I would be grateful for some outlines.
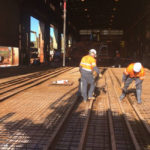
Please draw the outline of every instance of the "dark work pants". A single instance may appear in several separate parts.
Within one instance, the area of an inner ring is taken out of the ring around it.
[[[87,100],[88,97],[93,97],[93,93],[95,88],[95,84],[94,79],[92,73],[88,73],[82,72],[81,75],[81,94],[84,100]],[[89,84],[89,87],[90,85],[89,90],[87,89]]]
[[[126,93],[127,91],[127,89],[134,79],[135,81],[136,87],[136,91],[137,99],[140,104],[141,100],[141,96],[142,88],[142,84],[143,80],[141,80],[138,78],[132,78],[128,77],[125,82],[123,90],[123,93]]]
[[[125,82],[123,90],[124,90],[125,93],[127,90],[127,89],[132,82],[134,80],[135,80],[136,88],[136,90],[142,90],[142,84],[143,80],[141,80],[138,78],[132,78],[128,77]]]

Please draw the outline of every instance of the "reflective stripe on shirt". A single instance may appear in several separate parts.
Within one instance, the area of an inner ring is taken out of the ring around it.
[[[83,68],[81,69],[91,72],[93,70],[89,69]]]

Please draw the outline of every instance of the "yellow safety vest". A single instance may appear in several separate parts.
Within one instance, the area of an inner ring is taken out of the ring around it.
[[[81,66],[83,70],[89,71],[93,71],[93,69],[96,65],[96,59],[89,55],[84,56],[81,60],[80,65]]]

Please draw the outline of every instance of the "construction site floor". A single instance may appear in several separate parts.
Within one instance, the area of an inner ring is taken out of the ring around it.
[[[77,95],[80,75],[78,67],[70,67],[54,68],[52,69],[48,67],[42,68],[42,67],[30,72],[30,68],[17,69],[9,71],[9,68],[7,71],[3,71],[0,76],[0,149],[5,150],[17,150],[34,149],[36,150],[49,149],[51,141],[54,137],[52,136],[56,135],[57,129],[65,115],[73,104],[77,101],[82,105],[81,109],[82,111],[87,110],[86,105],[81,98],[79,99]],[[98,86],[100,91],[97,97],[98,101],[97,102],[98,109],[102,107],[108,98],[106,95],[108,93],[115,87],[117,96],[116,96],[114,101],[119,101],[119,97],[121,93],[121,88],[119,88],[119,81],[117,84],[117,80],[121,81],[122,75],[124,68],[105,68],[101,67],[100,70],[103,71],[103,76],[98,82]],[[146,77],[143,83],[142,98],[142,104],[137,104],[135,93],[135,88],[134,84],[130,85],[129,89],[133,89],[133,92],[129,93],[131,105],[135,105],[135,107],[141,116],[141,119],[143,119],[149,131],[146,132],[150,140],[149,132],[150,126],[150,96],[149,92],[150,86],[150,71],[146,68]],[[53,84],[54,81],[61,81],[63,80],[68,80],[70,84]],[[150,145],[149,141],[146,141],[143,149],[150,149]],[[53,149],[79,149],[76,146],[71,148],[64,148],[61,146]],[[109,79],[112,79],[113,84],[110,86],[115,86],[109,88]],[[126,105],[127,99],[124,99],[120,105]],[[117,141],[116,143],[116,149],[122,149],[117,146]],[[108,108],[104,109],[100,111],[108,111]],[[112,97],[111,101],[113,102],[113,94],[109,97]],[[109,149],[107,144],[104,149]],[[122,106],[126,110],[128,107]],[[132,149],[132,145],[127,149]],[[109,77],[110,74],[115,77]],[[113,114],[114,110],[112,109],[111,111]],[[123,114],[127,114],[125,110]],[[127,120],[131,120],[127,116]],[[93,147],[91,150],[97,149]],[[138,140],[135,133],[135,138]],[[138,145],[140,148],[141,146],[139,143]],[[84,149],[90,149],[89,147]],[[113,109],[113,104],[111,106]],[[106,136],[110,136],[109,134]],[[133,141],[133,145],[135,144]]]

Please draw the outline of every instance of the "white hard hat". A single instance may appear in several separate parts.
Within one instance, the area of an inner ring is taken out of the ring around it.
[[[140,72],[140,71],[142,67],[141,63],[137,62],[138,63],[135,63],[133,68],[134,72]]]
[[[96,56],[96,52],[97,53],[95,49],[92,49],[88,52],[90,53],[94,53]]]

